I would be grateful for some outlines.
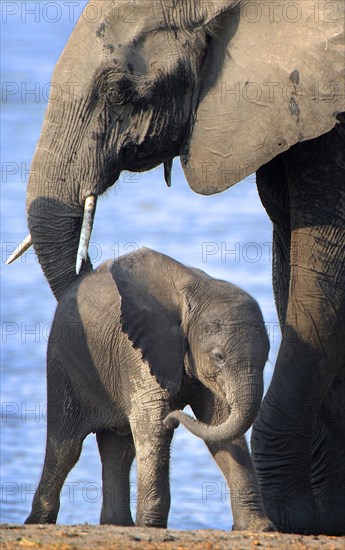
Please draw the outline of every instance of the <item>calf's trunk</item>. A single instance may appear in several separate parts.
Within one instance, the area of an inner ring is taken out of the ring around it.
[[[191,417],[181,411],[174,411],[168,414],[164,421],[166,427],[172,429],[178,427],[180,422],[192,433],[203,440],[207,443],[213,443],[226,440],[230,441],[234,440],[243,435],[250,427],[253,423],[258,413],[263,393],[262,370],[261,368],[261,377],[256,373],[253,380],[251,376],[243,383],[238,385],[235,391],[228,385],[226,389],[226,399],[230,406],[230,412],[228,417],[222,424],[216,425],[209,425]]]

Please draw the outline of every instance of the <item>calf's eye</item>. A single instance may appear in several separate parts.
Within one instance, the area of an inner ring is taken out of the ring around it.
[[[225,355],[223,351],[217,348],[216,348],[211,351],[210,356],[213,362],[217,364],[219,366],[223,365],[225,362]]]

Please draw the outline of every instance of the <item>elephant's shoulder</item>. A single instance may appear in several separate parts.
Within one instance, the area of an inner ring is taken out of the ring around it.
[[[119,294],[109,270],[102,268],[94,271],[82,277],[77,284],[70,287],[59,302],[58,307],[59,312],[70,317],[78,313],[87,312],[94,314],[96,310],[111,311],[119,310],[120,300]]]

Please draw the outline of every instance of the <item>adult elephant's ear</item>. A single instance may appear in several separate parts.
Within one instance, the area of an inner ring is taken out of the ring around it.
[[[172,393],[177,393],[180,388],[184,369],[185,341],[181,326],[181,321],[155,298],[145,287],[131,278],[130,274],[114,262],[110,271],[121,297],[121,320],[123,332],[127,334],[132,343],[133,347],[141,351],[143,360],[148,363],[150,370],[162,388],[166,389]]]
[[[211,38],[201,77],[201,91],[193,129],[189,140],[181,154],[181,160],[189,184],[194,191],[204,194],[210,194],[222,191],[254,172],[262,165],[297,142],[314,138],[330,130],[337,122],[336,116],[345,109],[344,18],[344,0],[334,2],[310,5],[306,2],[262,2],[244,2],[219,17]]]

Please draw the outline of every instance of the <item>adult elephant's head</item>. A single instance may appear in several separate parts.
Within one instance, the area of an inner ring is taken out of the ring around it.
[[[286,3],[275,3],[275,13],[260,4],[235,1],[168,0],[131,2],[103,0],[89,3],[79,20],[57,64],[53,75],[50,100],[32,165],[27,196],[28,223],[33,243],[54,294],[58,297],[76,278],[75,265],[86,199],[91,196],[96,198],[117,180],[122,170],[144,171],[164,162],[168,182],[172,158],[180,155],[187,178],[193,190],[207,194],[221,191],[244,177],[295,142],[320,135],[333,127],[340,110],[338,92],[339,71],[343,69],[340,38],[342,1],[332,3],[338,12],[326,21],[327,13],[306,12],[305,2],[295,4],[295,12],[286,10]],[[92,268],[84,245],[90,236],[83,234],[79,260],[83,272]],[[92,226],[91,215],[84,225]]]

